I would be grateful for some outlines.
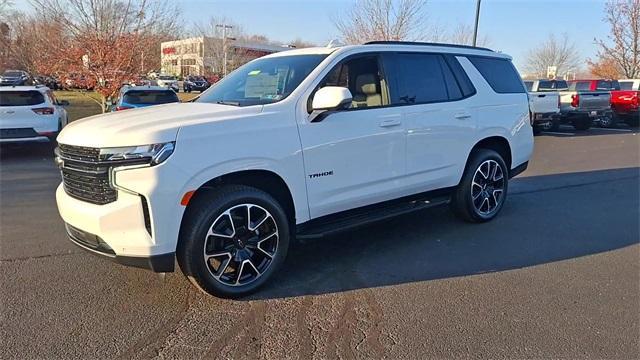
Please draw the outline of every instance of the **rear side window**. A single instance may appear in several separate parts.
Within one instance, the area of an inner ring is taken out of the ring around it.
[[[176,93],[170,90],[165,91],[161,90],[153,91],[155,90],[134,90],[132,91],[126,92],[123,98],[123,102],[131,104],[163,104],[167,103],[178,102],[179,100]]]
[[[554,89],[557,90],[567,90],[569,86],[566,80],[555,80],[554,83]]]
[[[38,91],[0,91],[0,106],[29,106],[41,104],[45,102],[43,94]]]
[[[496,93],[524,93],[525,91],[520,77],[511,62],[511,61],[505,59],[468,56],[468,58],[478,70]]]
[[[449,99],[447,88],[442,69],[439,55],[431,54],[409,53],[399,53],[391,57],[393,65],[395,68],[395,91],[392,92],[392,104],[411,104],[433,102],[448,101]]]

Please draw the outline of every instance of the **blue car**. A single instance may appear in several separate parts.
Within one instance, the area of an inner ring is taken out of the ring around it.
[[[112,111],[119,111],[128,109],[145,107],[155,105],[178,102],[180,101],[177,95],[173,90],[158,86],[135,86],[131,87],[126,87],[121,90],[119,98]]]

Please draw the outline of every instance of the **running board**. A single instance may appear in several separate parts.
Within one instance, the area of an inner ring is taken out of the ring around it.
[[[320,218],[315,219],[297,226],[297,239],[301,241],[318,239],[341,232],[369,225],[376,222],[441,205],[450,203],[450,198],[447,194],[446,196],[418,198],[414,197],[408,200],[369,206],[325,216]]]

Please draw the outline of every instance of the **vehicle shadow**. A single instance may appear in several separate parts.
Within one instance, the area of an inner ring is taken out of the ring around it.
[[[601,128],[596,125],[592,126],[590,129],[582,131],[576,130],[571,125],[561,125],[557,131],[544,131],[536,135],[536,137],[577,137],[594,136],[609,135],[632,134],[640,132],[640,129],[628,126],[622,123],[623,124],[616,124],[616,126],[611,128]]]
[[[294,246],[280,272],[262,291],[246,299],[266,299],[323,294],[497,272],[516,269],[606,252],[640,243],[639,167],[578,173],[537,176],[514,180],[509,191],[509,198],[500,216],[491,222],[483,224],[469,224],[457,220],[446,207],[431,209],[323,240]]]

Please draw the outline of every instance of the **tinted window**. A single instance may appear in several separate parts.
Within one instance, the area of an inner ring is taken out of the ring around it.
[[[618,82],[617,81],[599,80],[596,84],[596,90],[610,91],[613,90],[620,90],[620,87]]]
[[[167,103],[178,102],[179,100],[176,93],[171,90],[167,91],[159,90],[133,90],[125,93],[123,97],[123,102],[130,104],[163,104]]]
[[[574,91],[590,91],[591,83],[588,81],[574,81],[569,83],[569,90]]]
[[[524,93],[525,91],[520,77],[511,62],[511,61],[505,59],[476,57],[468,57],[469,59],[482,75],[496,93]]]
[[[162,80],[175,80],[177,79],[173,76],[159,76],[159,79]]]
[[[623,90],[632,90],[633,88],[633,82],[627,81],[621,81],[623,82],[619,82],[620,89]]]
[[[45,102],[43,94],[37,91],[0,91],[0,106],[28,106],[41,104]]]
[[[429,54],[419,54],[396,54],[393,58],[393,64],[395,68],[395,90],[392,94],[392,104],[409,104],[430,102],[447,101],[449,98],[439,55]]]
[[[211,87],[198,98],[197,102],[209,102],[216,103],[221,102],[241,106],[264,104],[277,102],[285,98],[298,87],[301,82],[325,59],[326,55],[295,55],[291,56],[265,57],[252,61],[239,68]]]
[[[525,86],[527,90],[527,91],[531,92],[533,87],[533,81],[524,81]]]
[[[555,83],[552,81],[545,80],[541,80],[538,84],[538,91],[542,91],[540,92],[547,91],[551,91],[555,90]]]
[[[555,90],[566,90],[568,89],[568,85],[567,81],[563,80],[558,80],[554,81]]]
[[[22,73],[21,72],[13,71],[5,71],[3,74],[3,76],[10,77],[21,77],[22,75]]]
[[[473,85],[471,81],[455,56],[451,55],[444,55],[445,61],[451,70],[462,92],[463,97],[468,97],[476,93],[475,87]]]

